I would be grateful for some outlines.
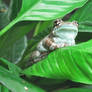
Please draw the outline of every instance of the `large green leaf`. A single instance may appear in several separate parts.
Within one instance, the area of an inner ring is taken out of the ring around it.
[[[2,84],[13,92],[27,92],[25,91],[32,92],[45,92],[43,90],[30,83],[30,84],[25,81],[21,78],[20,79],[19,75],[21,71],[21,69],[17,66],[2,58],[0,58],[0,62],[2,62],[7,65],[8,65],[9,70],[8,70],[5,68],[1,66],[0,67],[0,83],[2,83]],[[27,87],[28,90],[26,90]]]
[[[32,75],[43,77],[58,79],[72,80],[72,81],[84,83],[88,84],[92,84],[92,40],[88,41],[88,42],[73,46],[69,47],[66,47],[58,49],[55,51],[51,53],[44,59],[24,70],[23,73],[29,76],[34,76]]]
[[[17,63],[20,61],[23,55],[25,50],[26,50],[27,46],[27,40],[26,36],[24,37],[23,37],[19,40],[16,41],[13,45],[9,46],[7,46],[7,49],[2,48],[1,52],[0,53],[0,57],[2,57],[16,64]]]
[[[65,15],[74,9],[82,6],[87,0],[76,0],[78,1],[70,0],[69,1],[63,0],[57,0],[59,1],[55,0],[51,1],[53,0],[35,0],[30,2],[30,0],[26,1],[27,0],[23,0],[22,5],[22,7],[20,11],[18,16],[21,16],[21,19],[19,20],[49,20],[64,16]]]
[[[70,0],[69,1],[63,0],[57,0],[59,1],[55,0],[51,1],[53,0],[22,0],[22,6],[20,12],[19,12],[17,17],[7,26],[2,30],[1,29],[0,36],[4,34],[6,32],[15,24],[20,21],[27,20],[48,20],[55,19],[61,17],[62,17],[70,12],[76,8],[83,6],[88,0],[76,0],[78,1]]]
[[[92,8],[92,0],[88,0],[90,1],[88,2],[81,8],[76,11],[74,15],[71,15],[73,16],[69,19],[72,21],[73,20],[77,20],[79,24],[79,31],[82,32],[92,32],[92,14],[91,16]]]
[[[30,83],[30,84],[25,81],[19,77],[10,72],[4,68],[0,66],[0,83],[2,83],[2,84],[13,92],[46,92],[41,89]]]
[[[19,25],[19,23],[16,25],[9,31],[1,37],[0,38],[0,51],[1,51],[3,47],[4,49],[14,44],[15,42],[23,37],[35,27],[36,23],[37,22],[23,22],[22,24],[22,21]],[[11,38],[12,38],[12,39],[11,40]],[[6,44],[6,42],[7,42],[7,43]]]
[[[11,30],[6,33],[1,37],[0,38],[0,56],[3,57],[1,56],[6,57],[9,59],[7,60],[13,61],[17,61],[15,60],[14,60],[14,56],[18,55],[20,55],[16,53],[14,54],[16,55],[12,54],[13,50],[15,53],[14,48],[16,47],[17,51],[16,52],[20,52],[20,50],[18,51],[19,47],[18,49],[16,45],[15,47],[16,43],[21,45],[17,45],[19,46],[22,46],[23,48],[22,44],[21,44],[17,42],[22,42],[20,43],[24,42],[24,46],[25,44],[25,42],[26,40],[23,41],[23,38],[24,40],[23,36],[25,35],[35,27],[36,23],[34,22],[26,22],[24,23],[25,22],[18,24],[11,29]],[[15,57],[18,61],[19,61],[18,58]],[[9,54],[10,51],[11,54]]]

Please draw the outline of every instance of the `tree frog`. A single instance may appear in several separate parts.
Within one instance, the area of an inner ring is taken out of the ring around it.
[[[40,60],[45,57],[45,56],[49,54],[49,52],[54,50],[58,48],[62,48],[62,47],[75,45],[75,39],[78,33],[78,26],[77,22],[73,21],[74,22],[65,22],[59,19],[57,19],[54,23],[54,27],[52,31],[50,32],[52,33],[50,33],[38,43],[36,50],[34,51],[33,52],[31,56],[31,59],[35,62]]]

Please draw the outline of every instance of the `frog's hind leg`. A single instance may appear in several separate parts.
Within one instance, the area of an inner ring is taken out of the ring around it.
[[[31,58],[29,59],[33,62],[36,62],[40,60],[41,56],[41,54],[37,49],[35,52],[34,50],[31,54]]]

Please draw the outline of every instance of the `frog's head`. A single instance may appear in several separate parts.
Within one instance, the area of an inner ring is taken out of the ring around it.
[[[60,37],[63,35],[63,36],[67,36],[75,38],[78,32],[78,25],[76,21],[70,22],[64,22],[61,20],[57,20],[59,21],[55,22],[56,25],[53,30],[53,35]]]

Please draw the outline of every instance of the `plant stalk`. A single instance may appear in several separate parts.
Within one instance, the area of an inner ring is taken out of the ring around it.
[[[20,19],[16,18],[11,22],[4,28],[0,31],[0,37],[6,33],[8,30],[9,32],[9,29],[15,25],[19,20]]]
[[[41,26],[41,22],[38,22],[36,28],[35,29],[35,33],[34,31],[33,37],[37,35],[39,33],[39,29]]]

